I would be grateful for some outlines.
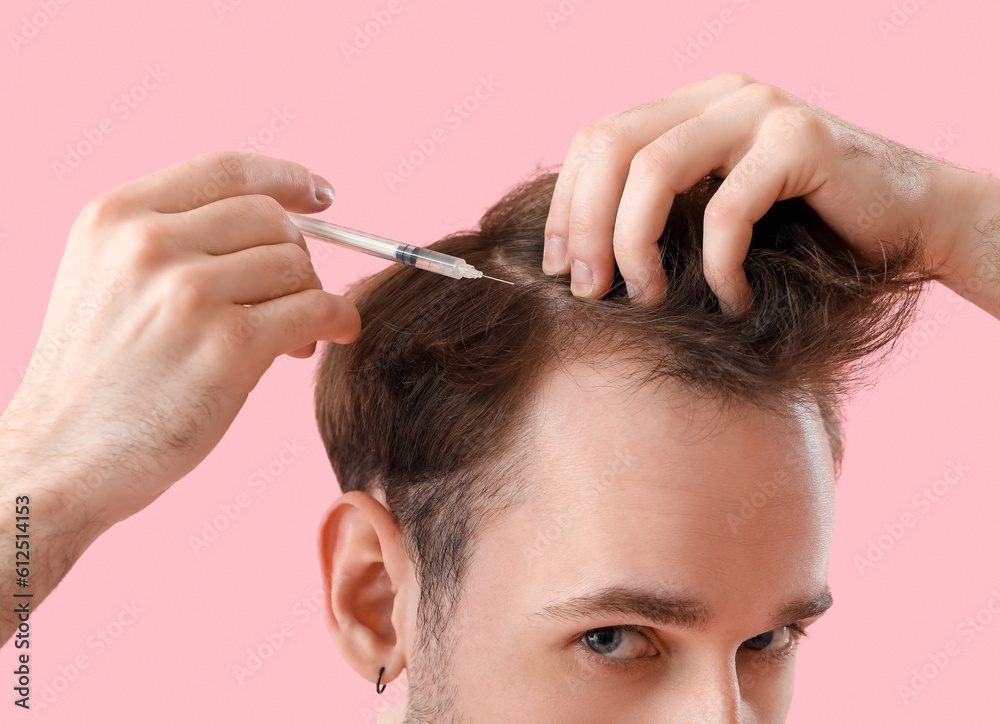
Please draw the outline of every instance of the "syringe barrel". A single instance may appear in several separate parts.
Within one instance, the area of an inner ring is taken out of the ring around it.
[[[381,258],[441,274],[453,278],[480,278],[482,274],[459,258],[413,245],[399,243],[392,240],[295,213],[288,213],[289,217],[302,233],[331,243],[361,251]]]
[[[426,270],[454,278],[463,278],[462,266],[465,266],[464,260],[421,247],[407,244],[403,244],[396,249],[396,260],[404,264]]]
[[[299,214],[289,213],[289,217],[303,233],[343,247],[357,250],[395,262],[398,243],[388,239]]]

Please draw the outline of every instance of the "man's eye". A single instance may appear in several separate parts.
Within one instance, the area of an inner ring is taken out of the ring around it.
[[[789,650],[805,632],[800,626],[795,624],[780,627],[745,640],[740,647],[770,655],[780,654]]]
[[[584,633],[581,640],[590,650],[602,656],[615,659],[637,659],[656,655],[657,651],[651,643],[636,627],[623,625],[592,629]]]

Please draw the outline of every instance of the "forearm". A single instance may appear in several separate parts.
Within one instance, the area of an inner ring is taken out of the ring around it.
[[[947,257],[937,260],[928,259],[928,264],[946,275],[941,283],[1000,320],[1000,179],[955,168],[951,175],[948,192],[942,195],[954,224],[947,232],[949,240]]]
[[[16,634],[19,638],[16,645],[20,650],[30,648],[30,616],[105,528],[89,520],[83,507],[72,493],[87,476],[83,468],[73,469],[46,450],[28,445],[15,434],[5,431],[0,416],[0,572],[0,645]]]

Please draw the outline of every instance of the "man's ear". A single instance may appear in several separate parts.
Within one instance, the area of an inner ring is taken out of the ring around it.
[[[347,662],[363,677],[375,683],[382,666],[386,667],[380,681],[384,684],[396,678],[407,665],[407,656],[415,634],[419,590],[412,564],[402,546],[402,536],[390,513],[380,500],[364,492],[351,490],[335,501],[325,514],[319,530],[319,550],[324,583],[327,624],[335,644]]]

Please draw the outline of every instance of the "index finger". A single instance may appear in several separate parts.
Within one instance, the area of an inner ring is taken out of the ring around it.
[[[312,213],[324,209],[333,201],[334,193],[329,182],[295,162],[255,154],[231,151],[209,153],[190,159],[118,187],[112,193],[128,197],[140,205],[161,213],[176,213],[192,210],[221,199],[252,194],[260,194],[274,197],[285,209],[302,213]]]

